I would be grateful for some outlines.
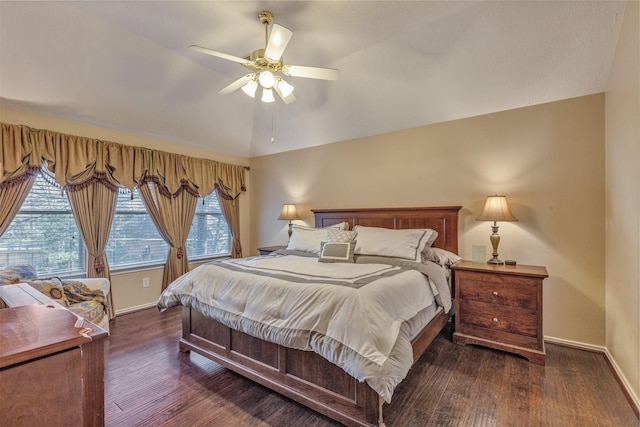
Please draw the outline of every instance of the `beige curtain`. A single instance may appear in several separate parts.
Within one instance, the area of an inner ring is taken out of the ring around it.
[[[37,173],[27,173],[17,178],[0,183],[0,235],[1,237],[9,226],[25,200],[37,177]]]
[[[2,236],[11,223],[27,196],[40,170],[42,161],[38,144],[33,142],[37,137],[37,131],[25,126],[10,125],[2,123],[1,129],[0,152],[0,236]]]
[[[243,256],[240,237],[239,198],[240,193],[245,190],[245,168],[227,164],[218,164],[218,180],[216,184],[216,193],[220,202],[224,217],[228,224],[233,238],[232,243],[231,254],[232,258],[240,258]]]
[[[232,237],[231,258],[243,258],[242,250],[240,238],[239,204],[237,198],[233,199],[228,196],[217,186],[216,191],[224,217],[229,227]]]
[[[92,278],[102,277],[110,279],[110,272],[108,260],[105,253],[117,202],[117,191],[99,181],[94,181],[88,183],[72,186],[67,186],[67,195],[77,224],[88,252],[87,269],[87,277]],[[115,317],[115,311],[110,292],[108,300],[110,320]]]
[[[171,246],[164,269],[162,289],[166,288],[172,281],[188,271],[188,260],[186,242],[193,219],[198,199],[197,195],[185,190],[179,191],[177,195],[167,198],[163,193],[162,186],[155,182],[149,181],[139,185],[139,191],[146,208],[163,239]]]

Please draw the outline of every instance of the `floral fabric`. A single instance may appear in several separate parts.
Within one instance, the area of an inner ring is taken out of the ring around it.
[[[0,269],[0,285],[7,285],[24,282],[66,307],[71,311],[92,322],[98,324],[103,320],[104,316],[109,316],[110,312],[110,306],[105,296],[101,290],[93,290],[83,283],[79,281],[69,280],[62,280],[56,277],[44,279],[37,279],[37,275],[35,269],[29,265],[16,265],[4,269]]]
[[[17,283],[22,282],[26,279],[36,279],[36,274],[35,270],[32,266],[28,265],[16,265],[0,270],[0,285],[13,284]]]
[[[99,290],[92,290],[80,281],[65,280],[63,283],[64,290],[71,307],[77,304],[85,302],[95,302],[100,307],[103,313],[109,314],[109,305],[103,293]],[[88,317],[89,320],[97,324],[99,320],[93,321],[96,319]]]
[[[67,298],[63,288],[62,281],[58,278],[50,278],[48,279],[36,280],[32,280],[26,281],[29,285],[67,308],[69,306],[69,302]]]

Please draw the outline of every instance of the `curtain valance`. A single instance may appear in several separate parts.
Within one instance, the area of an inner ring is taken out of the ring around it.
[[[33,129],[26,126],[1,123],[2,127],[2,137],[0,151],[0,183],[17,178],[34,168],[40,168],[43,160],[47,161],[48,167],[54,174],[57,183],[70,189],[97,180],[114,189],[119,185],[132,189],[144,182],[152,181],[158,183],[164,196],[173,197],[185,190],[195,195],[205,196],[218,187],[225,197],[235,199],[242,191],[246,191],[245,182],[245,168],[241,166],[197,158],[140,147],[130,146],[46,130]]]

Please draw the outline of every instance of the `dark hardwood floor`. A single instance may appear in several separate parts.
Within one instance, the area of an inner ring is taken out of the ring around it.
[[[461,347],[451,343],[451,328],[446,328],[412,369],[409,375],[397,389],[390,405],[385,405],[385,420],[387,427],[424,426],[595,426],[638,427],[638,420],[611,372],[603,355],[556,345],[547,345],[547,363],[545,367],[533,364],[517,356],[476,346]],[[107,426],[295,426],[314,427],[339,425],[331,420],[244,378],[194,353],[186,354],[177,351],[181,325],[180,310],[175,308],[159,314],[154,308],[118,317],[111,325],[111,334],[105,344],[105,417]]]

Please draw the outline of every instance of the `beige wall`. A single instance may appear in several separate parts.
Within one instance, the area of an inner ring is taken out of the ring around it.
[[[251,159],[252,234],[251,247],[254,255],[258,246],[286,243],[286,222],[276,220],[283,203],[290,202],[297,204],[305,223],[313,225],[312,208],[327,208],[462,205],[460,228],[460,255],[470,260],[472,245],[483,245],[490,254],[489,236],[491,232],[489,223],[475,221],[488,194],[505,193],[518,222],[500,224],[500,256],[520,263],[546,266],[550,276],[544,284],[544,331],[547,336],[600,346],[605,343],[604,235],[604,95],[588,96],[338,143]]]
[[[606,340],[606,346],[635,396],[636,405],[639,405],[640,387],[640,234],[640,103],[639,68],[640,10],[638,1],[629,1],[626,5],[621,29],[605,98],[606,148]]]
[[[188,156],[204,158],[230,163],[248,165],[249,159],[237,157],[163,140],[147,137],[100,127],[60,119],[53,117],[36,114],[5,108],[0,108],[0,121],[6,123],[26,125],[34,128],[45,129],[81,136],[100,139],[124,144],[151,148],[163,151],[183,154]],[[124,312],[154,304],[160,294],[163,271],[162,267],[133,272],[112,272],[112,286],[115,309],[118,314]],[[240,196],[241,240],[246,255],[249,251],[250,241],[249,205],[250,199],[248,194],[249,190]],[[150,287],[142,288],[142,277],[149,277]]]

